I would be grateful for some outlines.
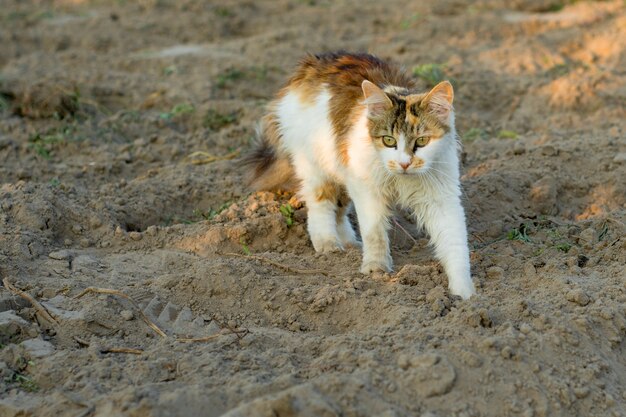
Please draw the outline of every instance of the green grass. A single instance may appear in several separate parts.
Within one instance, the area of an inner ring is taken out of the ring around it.
[[[240,243],[242,247],[242,252],[246,255],[251,255],[251,252],[245,241],[243,237],[240,238]]]
[[[287,226],[290,227],[295,223],[295,221],[294,217],[295,211],[292,206],[289,203],[281,205],[280,210],[281,213],[285,219]]]
[[[162,119],[166,120],[170,120],[179,116],[192,113],[195,111],[195,107],[188,103],[183,103],[175,105],[169,112],[162,113],[158,116]]]
[[[473,141],[477,139],[486,139],[487,137],[487,133],[484,129],[478,128],[470,128],[470,129],[466,131],[462,137],[464,141]]]
[[[501,139],[516,139],[518,136],[519,135],[515,132],[510,130],[500,130],[498,133],[498,138]]]
[[[238,112],[225,113],[221,113],[214,109],[209,109],[206,114],[204,120],[203,125],[207,128],[214,131],[220,130],[222,128],[237,121],[239,116]]]
[[[425,64],[419,65],[414,67],[412,71],[413,75],[424,80],[432,87],[440,82],[445,80],[446,76],[444,70],[444,66],[441,64],[429,63],[431,64]]]
[[[8,382],[14,382],[23,390],[29,392],[35,392],[39,390],[39,385],[29,377],[16,371]]]
[[[218,75],[216,81],[216,86],[221,89],[225,87],[233,82],[244,78],[245,74],[243,71],[235,68],[231,68]]]
[[[518,228],[514,228],[510,230],[507,234],[507,239],[510,240],[516,240],[528,243],[531,243],[531,240],[527,233],[528,233],[528,226],[525,224],[521,224]]]
[[[562,242],[555,245],[555,248],[566,253],[570,250],[572,246],[570,243],[566,242]]]
[[[415,13],[410,16],[402,21],[400,25],[401,29],[406,30],[413,26],[413,23],[417,21],[420,17],[420,13]]]

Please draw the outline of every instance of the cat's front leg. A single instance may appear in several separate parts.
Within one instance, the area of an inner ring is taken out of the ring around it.
[[[362,240],[363,250],[363,256],[362,265],[360,271],[364,274],[369,274],[375,272],[391,272],[392,268],[392,259],[390,254],[388,234],[387,232],[389,224],[388,220],[389,216],[389,210],[386,202],[382,195],[376,192],[376,187],[368,185],[367,183],[356,182],[347,184],[348,191],[353,201],[357,215]]]
[[[458,197],[451,197],[443,200],[428,203],[418,208],[417,217],[422,219],[431,239],[431,243],[434,248],[436,256],[441,262],[448,277],[448,284],[450,293],[466,299],[476,293],[471,277],[466,225],[464,211]]]

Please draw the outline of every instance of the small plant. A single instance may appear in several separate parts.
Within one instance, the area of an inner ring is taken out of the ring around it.
[[[29,148],[34,150],[37,154],[45,159],[50,159],[51,155],[50,154],[54,145],[65,141],[65,137],[62,133],[45,134],[41,134],[37,133],[29,139]]]
[[[16,382],[18,386],[25,391],[30,392],[35,392],[39,390],[39,385],[29,377],[21,373],[15,372],[11,378],[12,382]]]
[[[57,188],[60,184],[60,180],[59,179],[55,177],[50,180],[49,183],[53,188]]]
[[[163,73],[166,77],[167,76],[174,74],[178,72],[178,69],[176,65],[169,65],[163,69]]]
[[[527,234],[528,230],[528,228],[526,224],[521,224],[518,228],[514,228],[510,230],[507,234],[507,239],[510,240],[517,240],[529,243],[531,242],[531,240]]]
[[[562,242],[555,245],[556,248],[561,251],[566,253],[570,250],[572,246],[571,244],[566,242]]]
[[[217,76],[216,85],[219,88],[223,88],[233,81],[235,81],[243,78],[245,74],[244,72],[240,70],[235,68],[231,68],[222,73]]]
[[[234,15],[234,13],[229,9],[225,7],[217,7],[214,11],[217,16],[222,17],[229,17]]]
[[[410,28],[414,22],[418,20],[420,18],[420,14],[419,13],[415,13],[410,16],[402,21],[400,27],[404,30],[406,30]]]
[[[191,113],[195,111],[195,107],[193,105],[186,103],[182,103],[174,106],[170,112],[165,112],[160,114],[160,118],[166,120],[170,120],[178,116]]]
[[[280,210],[281,213],[285,219],[287,226],[290,227],[295,223],[294,216],[295,212],[292,206],[288,203],[286,204],[281,205]]]
[[[500,130],[498,133],[498,138],[501,139],[516,139],[518,136],[516,132],[509,130]]]
[[[242,247],[242,252],[246,255],[251,255],[251,252],[245,241],[243,237],[240,238],[240,243]]]
[[[226,114],[221,113],[213,109],[209,109],[204,119],[204,127],[205,127],[213,131],[217,131],[224,127],[237,121],[239,115],[237,111]]]
[[[463,136],[463,140],[467,141],[471,141],[481,138],[479,139],[484,139],[488,136],[485,130],[480,128],[470,128]]]
[[[609,230],[607,223],[608,222],[604,222],[602,226],[602,228],[598,236],[598,241],[600,241],[604,240]]]
[[[444,71],[444,66],[440,64],[434,64],[425,64],[419,65],[413,68],[413,74],[417,77],[421,78],[424,80],[432,87],[447,78],[446,77]]]

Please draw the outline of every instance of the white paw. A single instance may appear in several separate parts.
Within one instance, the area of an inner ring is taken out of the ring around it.
[[[392,271],[391,262],[370,261],[364,262],[361,267],[360,272],[367,275],[374,273],[383,273]]]
[[[342,245],[336,239],[332,238],[315,238],[317,239],[312,239],[312,241],[315,251],[324,253],[342,251],[343,249]]]
[[[469,299],[472,295],[476,294],[476,291],[473,282],[469,279],[462,282],[453,284],[451,282],[449,285],[449,290],[452,295],[456,295],[461,297],[464,299]]]
[[[346,248],[360,248],[362,247],[362,243],[355,238],[353,237],[351,238],[341,238],[342,245]]]

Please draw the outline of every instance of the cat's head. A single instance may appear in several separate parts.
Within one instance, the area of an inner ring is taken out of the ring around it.
[[[426,171],[436,157],[442,146],[443,141],[454,129],[454,117],[452,104],[454,95],[452,86],[448,81],[444,81],[435,86],[431,91],[423,94],[413,94],[404,88],[390,87],[382,89],[366,79],[362,84],[367,112],[369,133],[385,167],[390,173],[397,175],[415,175]]]

